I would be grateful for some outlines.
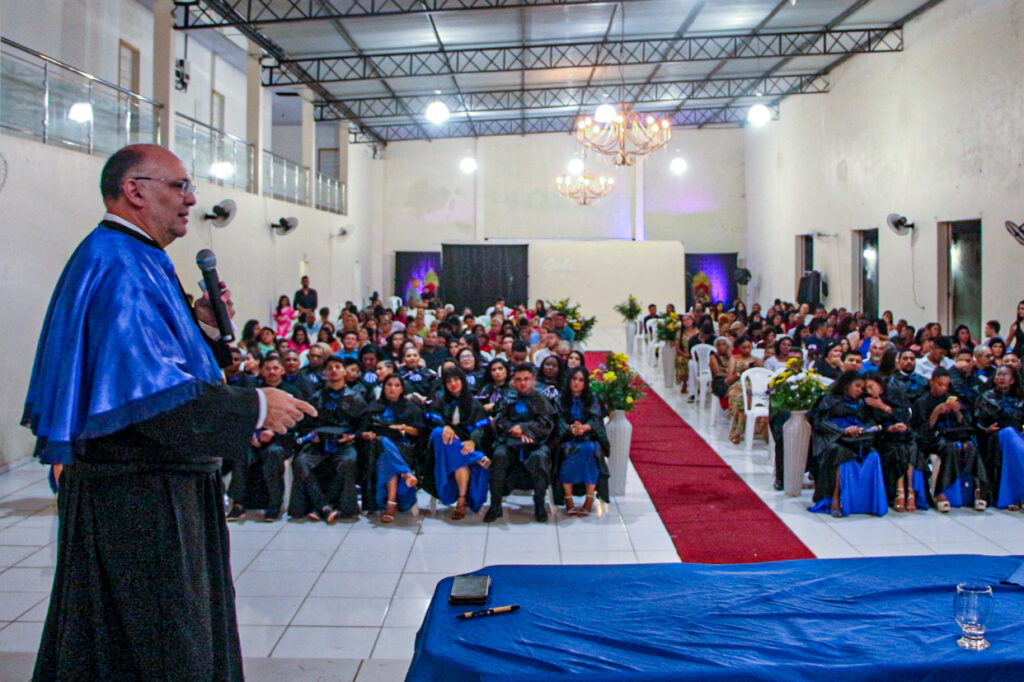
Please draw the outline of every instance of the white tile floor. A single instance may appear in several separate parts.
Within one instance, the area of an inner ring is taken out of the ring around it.
[[[492,525],[483,524],[479,514],[454,523],[442,507],[436,516],[403,517],[392,527],[382,528],[366,517],[333,526],[285,521],[267,524],[252,520],[230,526],[240,631],[249,680],[403,680],[413,649],[414,638],[437,582],[446,576],[501,563],[553,564],[678,562],[670,539],[635,471],[630,466],[626,494],[586,520],[555,515],[547,525],[534,523],[530,498],[512,498],[504,519]],[[657,372],[636,361],[649,383],[731,466],[819,558],[970,552],[997,554],[1024,553],[1024,514],[956,510],[944,517],[933,512],[839,519],[806,512],[810,494],[791,499],[771,489],[771,461],[765,445],[758,442],[750,456],[726,440],[727,420],[699,415],[675,390],[666,392]],[[22,676],[30,669],[47,606],[55,553],[56,521],[44,469],[26,459],[0,476],[0,679],[16,670]],[[589,347],[622,350],[625,334],[616,329],[597,331]]]

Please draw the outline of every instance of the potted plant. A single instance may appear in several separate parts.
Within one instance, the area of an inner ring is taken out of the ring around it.
[[[802,359],[792,358],[787,361],[786,368],[770,380],[768,389],[770,408],[773,412],[788,412],[789,416],[783,427],[783,477],[785,494],[791,496],[800,496],[809,449],[812,429],[806,415],[825,391],[820,375],[810,368],[804,368]]]
[[[622,315],[625,323],[627,355],[632,355],[634,351],[634,341],[637,330],[637,326],[642,310],[638,300],[633,294],[629,294],[626,300],[614,306],[615,311]]]
[[[644,395],[635,385],[637,374],[629,367],[627,355],[619,353],[608,353],[603,364],[591,373],[591,390],[610,416],[606,429],[611,449],[609,455],[610,489],[611,495],[623,495],[625,490],[625,480],[633,427],[627,418],[626,413],[633,410],[637,401]]]
[[[586,317],[581,314],[579,304],[573,304],[570,299],[566,298],[555,302],[547,301],[548,309],[564,313],[567,319],[567,324],[573,331],[575,335],[574,344],[583,344],[589,336],[596,324],[596,317]]]
[[[673,387],[675,383],[675,372],[676,344],[682,325],[679,315],[673,312],[659,318],[656,330],[656,340],[664,342],[660,352],[664,382],[666,387]]]

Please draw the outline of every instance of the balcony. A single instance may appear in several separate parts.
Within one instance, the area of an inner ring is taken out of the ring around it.
[[[254,147],[242,139],[180,113],[175,114],[174,151],[182,160],[194,179],[201,179],[219,185],[236,188],[249,192],[253,191]]]

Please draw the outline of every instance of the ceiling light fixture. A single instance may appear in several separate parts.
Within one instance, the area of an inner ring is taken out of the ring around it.
[[[772,120],[772,113],[765,104],[755,104],[748,110],[747,121],[756,127],[762,127],[770,121]]]
[[[574,175],[579,175],[583,173],[585,169],[585,165],[582,159],[578,158],[573,158],[568,162],[567,167],[569,174]]]
[[[428,121],[436,125],[441,125],[447,121],[450,117],[450,112],[447,106],[441,100],[435,100],[428,105],[425,111],[425,116]]]
[[[459,167],[463,173],[468,175],[474,173],[478,168],[478,164],[474,157],[467,156],[460,160]]]
[[[578,121],[576,131],[576,138],[585,148],[593,150],[610,157],[615,166],[634,166],[637,158],[651,153],[666,145],[671,140],[671,125],[668,119],[657,120],[651,113],[644,115],[634,111],[629,104],[622,104],[606,124],[595,118],[586,117]],[[607,112],[604,107],[612,108],[611,105],[601,105],[598,110],[603,119]]]
[[[614,177],[608,176],[595,176],[586,172],[585,159],[575,158],[569,162],[568,167],[569,172],[555,177],[555,189],[564,196],[575,201],[581,205],[587,205],[611,192],[614,187],[615,181]]]
[[[682,157],[675,157],[670,161],[669,167],[671,172],[677,175],[682,175],[687,170],[688,166],[687,162]]]

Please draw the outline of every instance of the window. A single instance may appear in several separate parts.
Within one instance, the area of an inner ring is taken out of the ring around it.
[[[338,148],[321,148],[317,150],[317,170],[324,175],[336,178],[340,178],[339,173],[340,157]]]
[[[118,72],[117,83],[120,88],[138,94],[140,87],[140,54],[138,49],[121,39],[118,50]],[[118,97],[118,118],[125,123],[125,128],[128,132],[129,138],[121,141],[124,143],[134,142],[140,127],[138,101],[121,93]]]

